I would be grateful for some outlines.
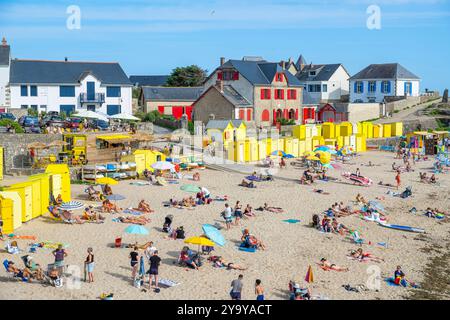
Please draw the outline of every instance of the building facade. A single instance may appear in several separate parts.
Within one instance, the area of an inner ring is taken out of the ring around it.
[[[111,115],[119,113],[132,114],[132,84],[118,63],[77,62],[67,61],[41,61],[12,59],[11,64],[9,87],[11,99],[9,108],[18,109],[26,109],[31,108],[41,112],[55,111],[70,114],[82,110],[89,110]]]
[[[232,105],[231,119],[221,119],[226,120],[242,119],[240,120],[251,121],[260,126],[272,126],[280,119],[292,120],[296,122],[301,122],[302,87],[297,78],[288,71],[284,63],[268,62],[260,58],[247,57],[241,60],[227,60],[221,58],[220,65],[208,78],[205,83],[205,92],[194,104],[194,119],[204,121],[212,118],[217,119],[217,115],[222,114],[222,109],[229,109]],[[216,90],[209,90],[213,86]],[[202,99],[208,99],[207,103]]]
[[[3,112],[8,104],[9,106],[9,88],[8,88],[10,69],[10,47],[7,43],[6,39],[4,37],[0,46],[0,108]]]
[[[144,112],[158,111],[162,114],[167,115],[171,115],[176,119],[180,119],[183,115],[187,116],[188,120],[192,120],[192,105],[202,93],[204,87],[169,87],[147,86],[142,87],[139,100]]]
[[[396,62],[391,64],[372,64],[360,71],[349,79],[350,99],[350,103],[384,103],[387,97],[418,97],[420,94],[420,78]]]

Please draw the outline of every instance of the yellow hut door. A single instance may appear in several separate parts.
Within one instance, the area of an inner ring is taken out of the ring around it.
[[[25,216],[23,220],[24,222],[31,220],[32,218],[33,199],[32,194],[32,187],[30,186],[24,188],[24,193],[25,199],[24,197],[25,207]]]
[[[61,175],[52,175],[52,182],[51,189],[53,197],[56,199],[60,193],[62,196],[62,179]]]

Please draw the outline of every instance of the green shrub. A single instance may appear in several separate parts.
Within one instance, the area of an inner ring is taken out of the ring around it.
[[[9,125],[14,129],[16,133],[24,133],[24,131],[22,127],[16,122],[9,119],[1,119],[0,122],[0,126],[2,127],[6,127]]]
[[[27,110],[27,114],[30,116],[34,117],[38,117],[39,115],[38,111],[32,108],[28,108]]]

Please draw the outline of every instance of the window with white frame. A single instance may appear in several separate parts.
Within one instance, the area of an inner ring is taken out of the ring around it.
[[[369,81],[368,84],[368,91],[369,93],[373,93],[376,92],[376,81]]]

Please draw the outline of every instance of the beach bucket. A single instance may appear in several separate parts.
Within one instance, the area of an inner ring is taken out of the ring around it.
[[[122,239],[121,237],[117,237],[115,240],[115,246],[116,248],[120,248],[122,245]]]

